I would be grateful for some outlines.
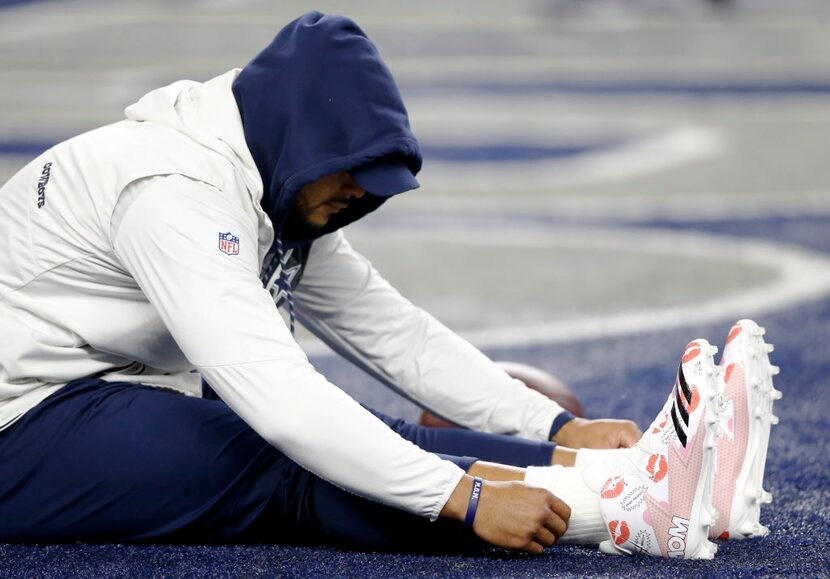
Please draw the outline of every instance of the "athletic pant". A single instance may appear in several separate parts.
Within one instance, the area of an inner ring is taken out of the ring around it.
[[[373,549],[432,551],[453,551],[475,549],[481,546],[472,533],[450,520],[431,521],[350,494],[310,473],[261,438],[221,401],[194,398],[145,386],[92,379],[74,380],[0,433],[0,542],[53,542],[288,543],[341,544]],[[549,464],[554,445],[457,429],[428,429],[374,413],[403,437],[468,469],[477,458],[521,466]]]

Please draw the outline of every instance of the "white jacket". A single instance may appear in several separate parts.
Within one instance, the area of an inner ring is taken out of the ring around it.
[[[0,189],[0,427],[6,427],[70,380],[92,375],[186,388],[203,376],[230,407],[266,440],[314,473],[351,492],[434,519],[463,475],[460,468],[403,440],[315,370],[288,331],[259,275],[275,234],[260,205],[262,182],[244,140],[241,121],[230,89],[236,70],[204,83],[182,81],[150,93],[126,110],[128,119],[60,143],[30,163]],[[470,428],[544,440],[561,407],[508,377],[477,350],[398,294],[337,231],[314,242],[295,299],[300,320],[339,352],[403,394]],[[239,239],[236,252],[219,250],[218,234],[229,232]]]

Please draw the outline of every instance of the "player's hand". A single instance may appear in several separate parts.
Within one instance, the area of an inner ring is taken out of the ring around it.
[[[555,443],[574,449],[583,448],[606,449],[626,448],[632,446],[642,437],[642,433],[634,422],[627,420],[605,419],[590,420],[582,418],[574,418],[563,425],[551,439]]]
[[[567,504],[547,490],[529,486],[522,482],[513,481],[509,482],[484,481],[474,522],[473,529],[477,536],[492,545],[539,554],[546,547],[551,545],[566,532],[571,511]],[[461,501],[453,513],[450,505],[455,497],[451,498],[441,515],[450,516],[463,520],[466,510],[467,500]],[[463,479],[453,496],[457,494],[463,497],[465,492],[469,496],[470,484]]]
[[[567,529],[571,509],[566,503],[545,489],[531,487],[522,482],[503,482],[485,481],[483,486],[473,529],[479,537],[487,542],[497,546],[539,554],[563,535]]]

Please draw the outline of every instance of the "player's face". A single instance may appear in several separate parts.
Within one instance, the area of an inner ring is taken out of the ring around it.
[[[352,198],[360,198],[366,193],[352,178],[348,172],[342,171],[337,173],[324,176],[302,187],[295,197],[294,206],[294,216],[303,220],[305,225],[315,229],[320,229],[326,225],[331,215],[345,209]]]

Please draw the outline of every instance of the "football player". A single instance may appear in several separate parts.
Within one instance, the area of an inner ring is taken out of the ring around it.
[[[707,535],[713,508],[714,437],[723,399],[723,374],[712,364],[712,348],[702,340],[689,347],[667,406],[644,437],[631,421],[575,419],[554,402],[511,379],[480,352],[395,291],[348,243],[340,229],[416,186],[422,156],[395,83],[373,44],[353,21],[312,12],[291,23],[248,65],[205,82],[181,81],[149,93],[126,109],[126,119],[60,143],[31,162],[0,189],[0,324],[3,340],[0,344],[0,541],[312,541],[395,549],[468,549],[490,544],[537,553],[557,540],[606,545],[610,551],[693,557],[715,554]],[[371,375],[468,430],[428,430],[365,409],[315,370],[293,338],[295,319]],[[277,313],[278,304],[288,309],[288,325]],[[753,326],[745,335],[761,339]]]

